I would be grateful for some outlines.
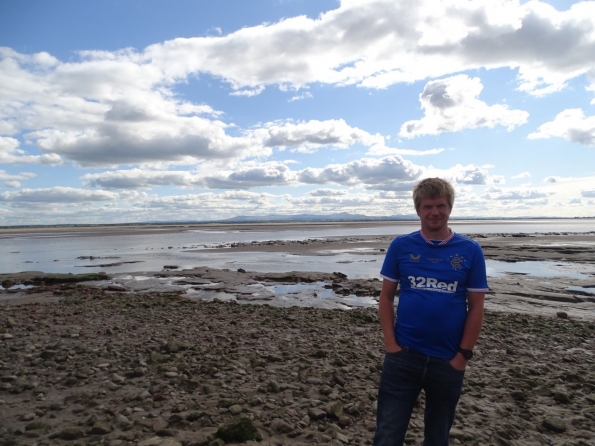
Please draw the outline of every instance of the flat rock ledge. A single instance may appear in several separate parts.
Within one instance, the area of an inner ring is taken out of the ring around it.
[[[121,293],[79,286],[64,294],[60,300],[3,306],[0,316],[0,445],[142,445],[171,446],[222,445],[231,443],[281,445],[370,445],[374,430],[377,389],[383,358],[382,337],[375,309],[337,310],[195,301],[170,293]],[[475,360],[470,363],[451,438],[451,444],[488,445],[595,445],[595,324],[567,318],[488,313]],[[414,411],[406,444],[420,444],[423,434],[423,395]]]

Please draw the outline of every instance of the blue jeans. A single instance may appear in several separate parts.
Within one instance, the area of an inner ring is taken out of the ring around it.
[[[422,389],[425,391],[426,403],[424,418],[424,446],[439,446],[448,445],[449,432],[454,420],[455,411],[461,392],[465,372],[454,369],[447,360],[428,356],[412,350],[405,346],[401,351],[394,353],[386,353],[384,361],[378,396],[377,425],[373,446],[399,446],[403,444],[414,405]]]

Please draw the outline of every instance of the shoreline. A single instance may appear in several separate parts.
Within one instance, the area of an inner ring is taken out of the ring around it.
[[[215,298],[282,306],[298,305],[302,306],[350,308],[373,305],[380,291],[381,281],[377,278],[349,278],[343,271],[356,269],[358,262],[376,262],[369,265],[379,269],[387,247],[394,236],[376,236],[330,237],[322,239],[294,240],[270,240],[258,242],[220,244],[200,249],[200,253],[239,253],[263,252],[301,256],[328,257],[333,272],[298,271],[276,272],[249,271],[245,268],[228,269],[209,266],[182,268],[177,265],[163,265],[163,270],[107,273],[110,278],[94,284],[99,287],[117,286],[122,291],[171,291],[192,299],[211,300]],[[578,234],[470,234],[482,247],[486,259],[498,261],[502,272],[487,278],[491,291],[486,295],[487,308],[498,311],[545,315],[565,311],[573,318],[595,320],[595,266],[591,263],[595,255],[595,232]],[[19,290],[12,294],[0,287],[0,305],[9,300],[15,302],[20,298],[32,300],[35,294],[43,293],[44,287]],[[539,276],[540,270],[533,274],[515,272],[515,265],[526,262],[548,262],[551,268],[547,277]],[[22,272],[0,275],[0,283],[16,285],[22,284],[43,273]],[[332,260],[338,253],[351,255],[345,262],[355,264],[348,267]],[[286,294],[270,287],[288,285]],[[290,286],[300,284],[317,284],[309,286]]]

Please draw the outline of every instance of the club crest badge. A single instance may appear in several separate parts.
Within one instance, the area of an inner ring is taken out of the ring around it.
[[[464,261],[464,257],[460,256],[457,254],[454,255],[449,257],[449,261],[451,265],[454,270],[458,270],[462,269]]]

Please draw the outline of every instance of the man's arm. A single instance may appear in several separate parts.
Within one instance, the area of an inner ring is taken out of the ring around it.
[[[460,346],[462,348],[472,350],[477,342],[483,324],[485,293],[483,292],[468,292],[467,297],[468,311],[463,334]],[[454,368],[462,370],[466,367],[467,361],[460,352],[450,361]]]
[[[385,350],[390,353],[397,352],[401,350],[395,339],[394,330],[395,318],[394,303],[394,299],[398,283],[384,279],[379,301],[379,318],[384,338]]]

